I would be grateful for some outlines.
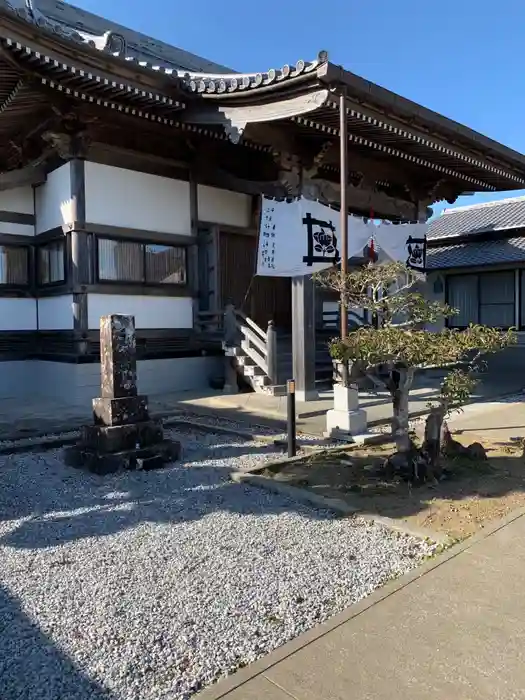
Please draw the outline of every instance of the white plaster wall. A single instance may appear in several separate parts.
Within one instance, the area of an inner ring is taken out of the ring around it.
[[[4,222],[0,221],[0,233],[5,234],[9,234],[29,236],[35,236],[35,229],[34,225],[24,224],[17,224],[8,222]]]
[[[22,187],[0,192],[0,211],[34,215],[34,195],[32,186]],[[0,221],[0,233],[8,234],[35,236],[35,225],[19,224]]]
[[[0,330],[21,331],[37,329],[37,323],[36,300],[27,298],[5,298],[0,298]]]
[[[26,187],[20,187],[0,192],[0,210],[28,214],[34,214],[34,206],[33,189],[30,185]]]
[[[251,197],[248,195],[202,185],[198,185],[198,219],[202,221],[247,228],[251,225]]]
[[[191,235],[190,188],[188,182],[181,181],[87,161],[85,167],[86,207],[86,220],[91,223],[185,235]]]
[[[99,363],[74,364],[35,360],[24,363],[26,382],[29,383],[31,396],[37,395],[59,400],[65,404],[76,405],[86,410],[86,419],[89,415],[92,398],[100,396],[101,369]],[[209,387],[209,378],[220,375],[223,369],[222,357],[204,356],[200,357],[141,360],[137,362],[137,382],[139,392],[150,396],[174,392],[197,391],[206,391]],[[10,383],[5,388],[6,395],[14,383]],[[2,384],[0,376],[0,398],[2,398]],[[20,378],[20,371],[16,376]],[[151,412],[155,412],[154,405]]]
[[[73,305],[73,295],[62,295],[60,296],[42,298],[38,300],[38,328],[41,330],[70,330],[74,328]]]
[[[40,233],[72,222],[71,183],[69,162],[48,174],[46,183],[35,188],[36,234]]]
[[[159,297],[134,295],[88,294],[88,317],[89,329],[98,329],[100,325],[100,316],[117,313],[130,314],[135,317],[135,325],[137,329],[152,329],[193,328],[193,305],[191,297]]]

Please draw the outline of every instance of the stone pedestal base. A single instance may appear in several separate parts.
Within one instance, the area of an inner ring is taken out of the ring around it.
[[[139,469],[146,470],[159,468],[169,463],[180,459],[181,449],[180,443],[164,439],[162,422],[154,420],[148,420],[140,422],[117,425],[95,425],[82,427],[81,438],[77,444],[64,450],[64,461],[69,466],[86,469],[96,474],[106,474],[118,471]]]
[[[80,444],[65,449],[63,454],[64,462],[69,466],[86,469],[95,474],[104,475],[121,471],[138,470],[150,470],[160,468],[179,459],[181,448],[180,443],[169,440],[165,440],[149,448],[140,448],[112,453],[105,453],[97,452]]]
[[[351,437],[355,435],[363,435],[367,429],[367,416],[366,411],[359,409],[358,389],[354,387],[345,387],[336,384],[334,387],[334,408],[328,411],[326,415],[326,423],[327,429],[325,435],[327,437]]]
[[[339,411],[332,409],[326,413],[326,421],[327,429],[325,435],[327,437],[335,437],[339,438],[365,434],[367,430],[367,416],[366,411],[362,410],[350,411]]]

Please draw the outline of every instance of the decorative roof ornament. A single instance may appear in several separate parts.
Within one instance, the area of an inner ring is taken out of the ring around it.
[[[0,0],[0,5],[28,22],[35,24],[37,27],[56,34],[61,37],[84,44],[101,51],[117,56],[125,56],[126,50],[126,40],[122,35],[109,31],[101,35],[93,34],[76,29],[56,20],[50,18],[37,8],[36,0],[24,0],[23,5],[21,0]]]

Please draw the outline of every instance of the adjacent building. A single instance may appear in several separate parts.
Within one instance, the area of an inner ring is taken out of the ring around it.
[[[428,282],[429,293],[435,298],[442,299],[458,310],[459,314],[447,320],[449,326],[462,328],[473,322],[500,328],[525,328],[525,197],[517,197],[446,210],[431,222],[428,234],[427,264],[429,269]]]

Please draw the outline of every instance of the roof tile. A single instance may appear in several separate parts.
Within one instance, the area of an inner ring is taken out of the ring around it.
[[[427,270],[493,265],[517,262],[525,262],[525,237],[516,237],[503,240],[483,241],[436,247],[427,249]]]
[[[521,228],[525,227],[525,196],[518,197],[448,210],[430,222],[427,237],[431,239],[444,239],[459,236]]]

